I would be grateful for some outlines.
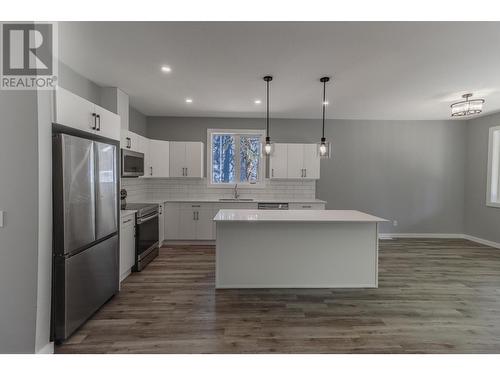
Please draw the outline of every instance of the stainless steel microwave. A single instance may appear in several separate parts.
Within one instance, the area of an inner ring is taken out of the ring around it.
[[[144,175],[144,155],[145,154],[125,149],[121,149],[121,166],[122,174],[121,172],[122,177],[138,177]]]

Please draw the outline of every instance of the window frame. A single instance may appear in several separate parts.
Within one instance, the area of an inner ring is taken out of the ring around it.
[[[489,129],[488,144],[488,159],[487,182],[487,187],[486,206],[500,208],[500,126],[496,126]],[[492,188],[493,183],[497,184],[496,188],[497,192],[497,201],[492,201]]]
[[[207,129],[207,183],[208,187],[223,188],[228,188],[233,189],[236,184],[239,186],[247,188],[264,188],[266,183],[265,176],[265,172],[266,158],[262,151],[262,143],[265,137],[265,129]],[[261,145],[259,167],[258,171],[259,181],[255,183],[244,182],[238,181],[234,183],[217,183],[212,181],[212,136],[217,134],[226,135],[232,135],[237,137],[235,144],[235,155],[239,155],[235,163],[235,175],[240,179],[240,161],[239,157],[240,153],[240,146],[239,137],[246,135],[255,136],[261,136]]]

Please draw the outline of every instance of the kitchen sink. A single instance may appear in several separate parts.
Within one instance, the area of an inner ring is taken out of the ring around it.
[[[220,198],[219,201],[224,202],[251,202],[255,200],[251,198],[250,198]]]

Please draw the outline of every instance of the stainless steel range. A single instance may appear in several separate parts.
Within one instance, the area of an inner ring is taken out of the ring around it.
[[[125,209],[130,210],[137,210],[136,217],[136,262],[134,267],[134,271],[139,272],[145,268],[159,253],[158,247],[159,245],[159,204],[135,203],[129,203],[125,205]]]

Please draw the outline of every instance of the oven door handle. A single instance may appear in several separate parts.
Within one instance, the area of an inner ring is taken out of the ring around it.
[[[150,216],[144,217],[146,218],[141,218],[137,220],[137,224],[139,225],[146,222],[158,217],[159,216],[157,212],[156,214]]]

